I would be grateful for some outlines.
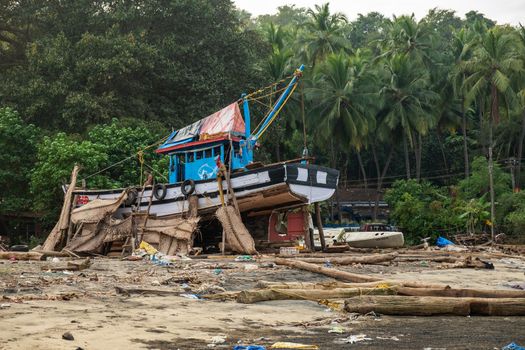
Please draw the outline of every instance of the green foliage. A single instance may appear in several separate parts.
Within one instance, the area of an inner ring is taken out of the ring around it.
[[[103,148],[104,153],[108,155],[107,161],[99,165],[100,168],[105,168],[117,163],[129,157],[130,159],[111,168],[101,174],[106,180],[102,183],[89,183],[89,185],[103,188],[112,187],[125,187],[138,184],[140,177],[140,164],[137,156],[134,156],[138,151],[155,144],[168,133],[164,128],[155,129],[142,123],[133,123],[136,125],[127,125],[115,119],[108,125],[98,125],[88,132],[88,140],[93,143]],[[169,161],[168,157],[159,157],[153,152],[156,147],[149,147],[144,153],[144,162],[143,171],[153,171],[157,181],[163,182],[167,182],[168,163]],[[99,170],[98,168],[87,169],[82,173],[86,176]]]
[[[441,189],[425,181],[419,183],[415,180],[399,180],[394,183],[390,189],[386,191],[384,199],[392,209],[390,216],[393,221],[400,227],[405,235],[406,241],[410,244],[419,244],[421,238],[430,237],[436,238],[437,236],[456,232],[462,225],[464,220],[455,213],[456,202]]]
[[[23,122],[18,113],[9,108],[0,108],[0,174],[0,213],[24,211],[31,209],[31,203],[29,191],[29,182],[31,170],[34,165],[35,159],[36,147],[39,135],[39,130],[34,126]]]
[[[83,169],[98,169],[108,161],[108,156],[105,152],[104,146],[93,143],[89,141],[81,141],[69,136],[64,133],[59,133],[51,137],[44,137],[42,141],[38,146],[37,155],[37,162],[31,174],[31,188],[34,198],[34,205],[35,209],[45,211],[51,218],[57,215],[63,198],[63,193],[61,185],[69,183],[72,170],[75,164],[79,164]],[[97,177],[92,183],[105,184],[106,180],[101,177]]]
[[[131,117],[147,120],[158,120],[165,124],[180,127],[196,119],[211,113],[238,98],[243,89],[249,90],[262,85],[263,76],[257,68],[268,49],[261,36],[256,32],[242,27],[236,11],[229,0],[221,0],[212,2],[204,0],[148,1],[143,0],[134,2],[109,1],[104,3],[87,1],[56,2],[48,6],[44,3],[23,7],[12,1],[6,9],[12,22],[32,22],[28,36],[20,37],[27,50],[17,51],[21,58],[0,67],[0,105],[15,105],[25,118],[39,126],[72,132],[82,131],[94,124],[108,122],[113,118]],[[12,45],[11,39],[4,39],[0,30],[0,48]],[[20,35],[18,29],[12,28],[13,35]],[[15,55],[12,49],[6,55]]]
[[[525,192],[520,192],[514,193],[511,192],[503,194],[498,200],[497,213],[498,222],[502,223],[502,231],[506,233],[523,235],[525,232]]]
[[[459,182],[460,194],[462,198],[467,199],[479,198],[488,193],[489,189],[488,185],[489,183],[487,160],[483,157],[476,157],[472,163],[472,173],[470,177]],[[502,170],[499,165],[495,162],[493,171],[494,181],[494,190],[496,199],[500,198],[502,195],[511,191],[510,181],[510,175]]]

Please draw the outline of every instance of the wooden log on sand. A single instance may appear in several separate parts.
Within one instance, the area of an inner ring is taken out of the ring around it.
[[[398,256],[398,253],[394,252],[393,253],[383,254],[378,254],[362,256],[333,257],[329,257],[323,258],[322,257],[316,258],[303,258],[299,257],[294,261],[301,261],[309,263],[324,263],[328,261],[333,264],[340,265],[363,264],[374,264],[392,261]]]
[[[482,298],[525,298],[525,291],[507,290],[493,290],[473,289],[433,288],[414,288],[399,286],[395,288],[398,295],[411,296],[423,296],[446,297],[458,297],[463,298],[467,297]]]
[[[314,264],[288,259],[276,258],[274,262],[278,265],[283,265],[316,273],[321,274],[343,281],[359,283],[366,282],[379,282],[397,284],[402,284],[407,287],[422,288],[422,287],[431,288],[445,288],[448,286],[441,284],[429,284],[418,282],[395,280],[386,281],[380,278],[360,274],[356,274],[331,268],[322,267]]]
[[[0,253],[0,259],[6,259],[8,260],[13,258],[17,260],[43,260],[45,256],[41,253],[37,252],[19,252],[3,251],[1,252]]]
[[[443,284],[427,284],[416,282],[392,280],[382,280],[375,282],[349,283],[336,281],[318,282],[315,283],[311,282],[278,282],[260,281],[256,284],[256,288],[262,289],[266,288],[281,289],[323,289],[346,288],[375,288],[387,286],[390,287],[424,288],[426,288],[442,290],[451,288],[447,285]]]
[[[345,300],[344,310],[348,312],[365,314],[371,312],[388,315],[424,316],[441,315],[458,315],[462,316],[473,315],[498,316],[518,316],[525,315],[525,299],[521,298],[462,298],[403,296],[364,296],[360,297],[355,297]]]
[[[248,304],[264,301],[275,300],[311,300],[334,299],[339,299],[352,297],[362,295],[392,295],[396,293],[393,288],[336,288],[334,289],[258,289],[241,291],[237,297],[237,302],[241,303]]]
[[[289,259],[276,258],[274,262],[278,265],[283,265],[312,272],[322,274],[340,280],[352,282],[373,282],[380,281],[380,278],[364,275],[356,274],[331,268],[327,268],[313,264]]]

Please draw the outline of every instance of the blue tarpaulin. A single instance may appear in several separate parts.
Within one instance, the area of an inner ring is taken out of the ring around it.
[[[436,245],[439,247],[444,247],[448,245],[454,245],[454,243],[445,238],[440,236],[440,237],[437,238]]]

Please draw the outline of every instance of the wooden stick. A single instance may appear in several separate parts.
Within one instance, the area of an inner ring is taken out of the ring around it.
[[[525,299],[521,298],[465,298],[402,296],[365,296],[346,299],[344,309],[348,312],[355,312],[363,314],[374,312],[389,315],[405,315],[420,316],[443,315],[459,315],[463,316],[472,315],[503,316],[518,316],[525,315]]]
[[[319,235],[322,251],[326,251],[326,245],[323,227],[320,209],[319,203],[317,201],[314,205],[316,218],[316,221],[318,229]]]

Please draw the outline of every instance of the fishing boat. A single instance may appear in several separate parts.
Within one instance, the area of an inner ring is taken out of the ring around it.
[[[337,170],[309,163],[306,158],[266,165],[254,161],[254,154],[261,136],[267,131],[296,87],[305,66],[301,66],[295,72],[279,97],[258,127],[251,131],[250,100],[249,95],[243,94],[240,99],[209,116],[181,129],[172,132],[156,151],[157,154],[169,157],[169,174],[167,183],[158,183],[148,186],[138,186],[128,191],[128,196],[115,213],[115,217],[127,217],[129,213],[147,211],[149,215],[159,217],[185,214],[190,210],[190,197],[197,197],[197,208],[199,215],[215,212],[220,205],[223,191],[234,193],[240,213],[253,214],[329,200],[337,188],[339,174]],[[75,189],[76,206],[80,207],[97,199],[106,200],[117,200],[125,189],[94,190],[84,189]],[[226,172],[229,181],[222,181]]]

